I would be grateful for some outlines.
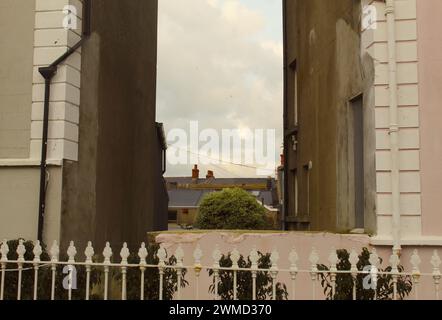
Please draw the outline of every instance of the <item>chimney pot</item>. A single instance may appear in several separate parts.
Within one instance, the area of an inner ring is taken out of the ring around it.
[[[198,168],[198,165],[194,165],[194,167],[192,171],[192,178],[193,182],[197,182],[199,178],[199,174],[200,172]]]
[[[213,171],[209,170],[207,173],[206,179],[207,177],[207,179],[211,179],[215,178],[214,173]]]

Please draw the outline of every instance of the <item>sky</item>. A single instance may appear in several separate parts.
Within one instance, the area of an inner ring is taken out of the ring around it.
[[[237,129],[241,130],[272,129],[276,130],[275,149],[272,159],[278,161],[282,139],[283,113],[283,72],[282,5],[280,0],[159,0],[158,63],[157,104],[157,121],[164,123],[169,145],[168,156],[169,160],[183,153],[189,158],[186,164],[168,164],[167,176],[189,176],[194,163],[198,162],[203,176],[207,170],[213,170],[216,177],[255,177],[258,173],[255,167],[261,167],[260,163],[250,164],[233,159],[229,160],[223,152],[203,152],[184,146],[181,142],[179,147],[174,146],[177,141],[171,133],[176,129],[182,129],[190,134],[190,121],[198,121],[198,132],[211,128],[222,136],[222,129]],[[243,156],[255,152],[244,145],[240,150]],[[212,164],[205,164],[211,159],[217,159],[224,156],[223,161]],[[202,154],[199,160],[195,158],[196,154]]]

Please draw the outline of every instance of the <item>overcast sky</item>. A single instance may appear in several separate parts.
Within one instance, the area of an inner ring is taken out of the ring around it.
[[[221,129],[276,129],[276,159],[282,143],[282,114],[283,75],[282,62],[283,55],[282,32],[282,13],[281,0],[159,0],[159,41],[158,65],[157,120],[165,124],[166,134],[172,129],[179,128],[189,131],[189,121],[198,121],[200,129],[211,128],[218,130],[221,135]],[[256,175],[255,169],[224,163],[216,165],[201,166],[201,171],[214,170],[217,177],[252,177]],[[167,176],[189,176],[193,163],[185,165],[168,166]],[[180,151],[170,147],[169,153]]]

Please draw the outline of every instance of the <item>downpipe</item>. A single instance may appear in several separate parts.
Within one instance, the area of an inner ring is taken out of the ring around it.
[[[83,31],[81,39],[77,43],[58,58],[49,66],[39,68],[39,72],[45,80],[45,92],[44,101],[43,122],[42,141],[41,150],[40,173],[39,200],[38,225],[38,240],[43,241],[44,220],[46,211],[46,197],[48,184],[47,175],[47,156],[48,138],[49,124],[50,102],[51,83],[53,78],[57,72],[58,66],[71,56],[75,51],[81,47],[83,43],[90,35],[90,20],[91,4],[90,0],[83,0]]]
[[[387,20],[388,46],[388,58],[389,80],[389,112],[390,118],[389,131],[391,154],[391,175],[392,197],[392,215],[393,219],[392,223],[393,243],[394,241],[393,251],[397,253],[401,252],[401,224],[400,201],[400,179],[399,156],[399,135],[398,112],[398,94],[397,71],[396,44],[395,5],[395,0],[386,0],[386,4],[385,13]]]

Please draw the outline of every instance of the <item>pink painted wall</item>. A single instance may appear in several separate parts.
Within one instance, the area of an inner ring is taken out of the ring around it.
[[[298,267],[301,270],[310,270],[309,256],[313,247],[317,249],[320,257],[320,263],[329,265],[328,259],[332,248],[340,249],[345,248],[349,250],[353,248],[360,252],[365,247],[369,248],[369,237],[365,235],[345,235],[322,233],[256,233],[240,234],[233,232],[190,233],[165,233],[157,236],[156,241],[164,245],[169,255],[173,254],[180,243],[185,253],[184,266],[194,266],[193,252],[199,244],[204,254],[202,261],[203,266],[212,267],[214,262],[212,254],[218,244],[223,255],[229,253],[236,247],[243,257],[248,257],[252,249],[256,246],[257,250],[263,253],[270,253],[276,248],[280,254],[278,265],[280,269],[289,269],[290,263],[288,259],[290,250],[295,247],[300,259]],[[309,273],[298,274],[296,285],[297,291],[296,300],[313,300],[313,285]],[[207,271],[203,270],[200,277],[199,286],[200,299],[211,300],[215,297],[207,291],[213,279],[208,276]],[[196,299],[195,274],[193,270],[189,270],[186,278],[190,284],[183,292],[182,298],[192,300]],[[291,293],[291,280],[289,272],[281,272],[278,277],[278,282],[286,283],[289,294]],[[315,283],[316,299],[325,300],[322,288],[319,283]]]
[[[247,257],[252,249],[256,246],[257,250],[263,253],[270,253],[276,248],[280,254],[278,265],[279,269],[289,270],[290,264],[288,259],[290,250],[295,247],[299,256],[298,268],[305,271],[298,275],[296,283],[296,300],[313,300],[313,284],[308,271],[311,270],[309,256],[313,247],[317,249],[320,257],[320,264],[329,265],[328,259],[332,248],[349,250],[353,248],[359,252],[365,247],[371,250],[372,248],[369,244],[370,238],[366,235],[347,235],[323,233],[305,233],[301,232],[281,233],[251,233],[241,234],[233,232],[181,233],[168,232],[157,236],[156,241],[165,247],[169,255],[173,255],[180,243],[185,253],[184,264],[188,268],[194,265],[193,253],[198,244],[203,252],[202,265],[206,267],[213,266],[212,254],[217,245],[223,254],[229,253],[236,247],[243,256]],[[401,263],[407,272],[411,272],[412,268],[410,260],[414,250],[418,248],[422,263],[419,270],[423,273],[418,286],[414,286],[413,292],[407,299],[414,300],[418,289],[418,299],[435,300],[435,287],[432,275],[433,270],[430,261],[434,250],[441,248],[421,247],[404,247],[401,256]],[[215,297],[207,291],[213,279],[208,277],[207,270],[202,270],[198,287],[200,299],[211,300]],[[188,300],[194,300],[196,296],[195,274],[193,269],[189,268],[186,277],[189,284],[182,293],[182,298]],[[381,267],[386,268],[392,252],[390,247],[377,247],[377,252],[384,262]],[[289,271],[281,272],[276,280],[287,285],[290,300],[292,299],[291,292],[291,280]],[[321,300],[325,299],[320,283],[316,283],[315,289],[316,293],[316,299]]]
[[[418,26],[418,43],[419,77],[421,144],[422,188],[422,203],[423,235],[430,236],[442,236],[442,207],[441,203],[442,197],[442,38],[441,34],[442,24],[440,17],[442,10],[442,0],[417,0]]]

